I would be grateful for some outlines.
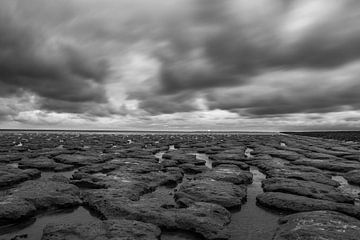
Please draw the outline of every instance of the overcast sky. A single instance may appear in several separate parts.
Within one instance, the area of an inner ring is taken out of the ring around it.
[[[105,129],[169,130],[267,130],[360,129],[360,0],[132,0],[0,0],[0,128]]]

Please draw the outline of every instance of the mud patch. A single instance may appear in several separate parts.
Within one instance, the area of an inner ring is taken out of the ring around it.
[[[360,206],[360,195],[359,197],[360,191],[360,187],[358,186],[353,185],[349,184],[347,180],[344,177],[340,176],[332,176],[332,180],[334,180],[340,183],[339,190],[345,194],[349,195],[355,198],[355,205]]]

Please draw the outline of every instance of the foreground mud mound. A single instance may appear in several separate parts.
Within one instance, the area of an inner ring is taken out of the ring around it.
[[[312,137],[278,134],[257,135],[245,134],[138,134],[134,135],[116,134],[26,133],[1,133],[0,138],[0,239],[49,239],[110,239],[119,238],[130,239],[161,239],[165,240],[194,239],[247,239],[251,240],[290,239],[357,239],[360,234],[360,143],[321,139]]]
[[[279,220],[280,226],[275,235],[273,240],[310,239],[323,239],[346,240],[354,240],[359,238],[360,222],[356,219],[337,212],[327,211],[315,211],[311,212],[308,212],[290,215]]]

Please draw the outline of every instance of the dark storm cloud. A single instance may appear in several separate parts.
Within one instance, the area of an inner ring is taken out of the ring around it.
[[[16,4],[10,1],[0,1],[0,85],[3,87],[0,91],[1,96],[5,96],[20,91],[28,91],[47,99],[54,100],[68,101],[73,103],[90,102],[96,102],[101,103],[106,101],[105,91],[103,87],[104,80],[107,72],[107,65],[105,61],[99,60],[88,54],[75,45],[64,42],[60,39],[52,39],[43,32],[40,27],[27,22],[20,13],[21,4]]]
[[[40,109],[52,112],[61,113],[85,114],[90,116],[97,117],[110,117],[114,115],[124,115],[128,114],[127,109],[122,106],[117,107],[110,105],[107,103],[82,102],[77,102],[75,105],[74,102],[44,98],[40,98],[37,103]]]
[[[216,66],[206,65],[207,63],[200,59],[196,60],[192,59],[187,61],[182,59],[183,62],[171,63],[167,62],[163,64],[161,69],[160,76],[160,83],[159,94],[171,94],[179,92],[185,90],[199,90],[213,87],[224,86],[230,86],[235,84],[239,82],[239,79],[234,75],[229,74],[229,72],[225,73],[219,69],[216,68]],[[195,65],[200,64],[197,66]]]
[[[307,13],[304,4],[312,4],[308,1],[294,1],[290,4],[283,1],[275,1],[275,7],[264,6],[264,12],[257,8],[251,8],[242,0],[237,6],[236,1],[229,0],[221,1],[209,0],[211,1],[196,0],[189,19],[182,25],[171,26],[172,31],[165,31],[165,37],[170,41],[169,48],[165,53],[171,55],[162,58],[162,67],[161,82],[163,90],[171,92],[194,88],[205,88],[230,84],[240,84],[244,78],[239,78],[239,75],[253,75],[264,69],[279,66],[290,68],[296,67],[329,68],[343,64],[358,58],[360,54],[360,18],[358,14],[360,3],[352,0],[344,1],[340,4],[333,1],[328,2],[330,6],[335,4],[336,10],[331,9],[328,17],[316,19],[316,16],[296,16]],[[326,5],[314,7],[324,7],[323,11],[327,12]],[[321,14],[322,10],[318,10],[313,13]],[[245,13],[248,9],[251,13]]]
[[[357,93],[360,89],[358,82],[360,49],[360,2],[356,0],[275,0],[270,2],[266,0],[145,0],[66,0],[58,1],[36,0],[0,0],[0,97],[8,98],[28,94],[35,97],[34,108],[49,112],[91,115],[97,117],[113,117],[134,111],[134,115],[146,112],[150,115],[156,115],[217,109],[231,111],[250,118],[300,113],[329,112],[358,109],[360,100]],[[32,111],[27,108],[14,111]]]
[[[264,1],[238,1],[194,0],[184,19],[175,15],[173,20],[164,25],[160,38],[168,42],[154,52],[161,65],[159,79],[146,92],[153,92],[152,97],[160,99],[164,96],[168,99],[179,93],[195,94],[213,89],[225,89],[231,87],[248,87],[253,77],[278,68],[288,71],[307,69],[329,71],[358,60],[360,56],[360,2],[355,0],[335,1],[273,1],[271,5]],[[300,83],[307,84],[301,92],[296,92],[295,97],[282,95],[282,91],[293,93],[293,89],[278,87],[277,95],[265,92],[258,96],[251,95],[246,103],[242,103],[240,98],[219,91],[221,96],[210,102],[210,108],[228,109],[229,110],[246,108],[247,113],[255,115],[280,114],[302,112],[336,111],[346,106],[352,107],[360,98],[355,94],[358,89],[357,85],[353,88],[352,84],[357,82],[355,74],[347,82],[348,86],[336,88],[328,92],[311,91],[307,93],[308,89],[317,88],[317,84],[308,80],[315,77],[308,73],[307,80],[297,79]],[[138,94],[141,108],[149,109],[151,105],[158,106],[160,101],[153,101]],[[174,111],[182,111],[182,106],[177,110],[172,101],[163,101],[162,108],[156,107],[159,111],[152,111],[156,113],[166,112],[173,107]],[[192,110],[190,106],[183,111]],[[329,84],[324,80],[323,85]]]
[[[88,102],[83,103],[79,103],[75,104],[72,102],[60,100],[46,99],[42,99],[38,102],[41,109],[52,111],[60,113],[64,112],[69,113],[82,113],[87,112],[97,106],[93,103],[86,103]]]
[[[329,71],[319,70],[315,71],[305,70],[283,71],[276,71],[267,73],[262,76],[252,79],[251,84],[242,87],[227,89],[215,90],[207,94],[210,109],[224,109],[244,115],[256,117],[296,113],[322,113],[355,110],[360,110],[360,98],[358,93],[360,92],[360,83],[357,78],[360,73],[360,62],[334,70]]]
[[[1,82],[1,79],[0,81],[0,96],[5,97],[14,95],[18,93],[19,93],[19,89],[16,88],[18,87],[13,86],[9,86],[8,84]]]
[[[234,1],[215,2],[213,10],[205,12],[207,24],[212,17],[220,22],[220,31],[215,35],[207,39],[204,43],[206,55],[221,65],[231,66],[241,73],[253,72],[263,68],[280,66],[290,68],[296,67],[329,68],[344,64],[360,57],[360,19],[359,15],[360,1],[346,0],[341,2],[329,1],[305,1],[294,1],[286,3],[282,1],[277,1],[278,8],[269,8],[267,13],[256,13],[260,9],[255,9],[254,18],[246,19],[238,18],[228,9],[223,9],[218,5],[229,3]],[[204,5],[210,3],[206,1],[201,1]],[[320,16],[311,16],[311,14],[319,14]],[[215,17],[219,15],[225,17]]]
[[[132,92],[130,99],[141,99],[143,100],[139,103],[139,107],[152,115],[165,114],[170,114],[180,112],[189,112],[194,111],[199,109],[194,103],[194,96],[192,92],[185,92],[173,95],[154,95],[151,93],[145,93],[140,91],[138,92]]]
[[[13,115],[15,113],[12,111],[10,111],[2,109],[0,111],[0,121],[7,120],[8,120],[9,116]]]

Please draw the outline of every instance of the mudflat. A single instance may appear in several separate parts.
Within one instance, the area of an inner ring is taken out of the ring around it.
[[[247,239],[251,240],[292,239],[299,236],[305,239],[324,239],[330,236],[334,239],[356,239],[360,234],[360,207],[359,203],[360,183],[360,143],[295,135],[281,134],[198,133],[106,134],[51,132],[2,132],[0,136],[0,239],[60,240],[75,239],[161,239],[165,240],[196,239]]]

